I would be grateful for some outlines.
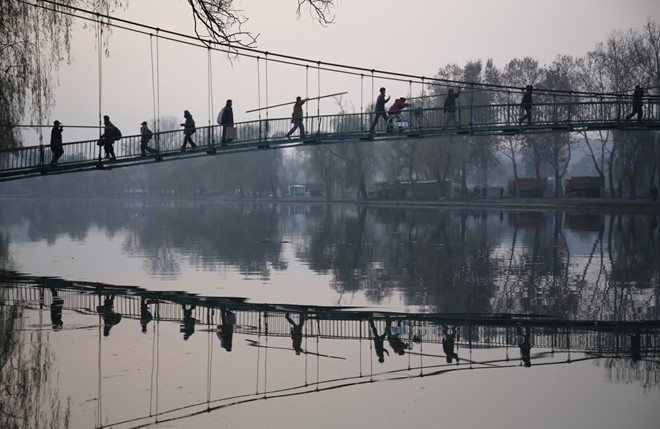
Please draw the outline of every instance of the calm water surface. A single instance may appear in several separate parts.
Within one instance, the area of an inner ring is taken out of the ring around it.
[[[204,201],[115,201],[4,201],[0,217],[0,263],[4,270],[0,292],[4,342],[0,358],[3,385],[19,385],[21,394],[2,398],[6,410],[30,410],[28,419],[16,427],[63,426],[69,418],[71,427],[139,427],[152,424],[164,427],[392,427],[448,424],[455,427],[617,427],[655,424],[660,396],[660,341],[658,337],[660,286],[660,219],[657,215],[446,209],[363,208],[352,205],[227,204]],[[452,349],[461,360],[447,361]],[[233,346],[226,347],[230,327]]]

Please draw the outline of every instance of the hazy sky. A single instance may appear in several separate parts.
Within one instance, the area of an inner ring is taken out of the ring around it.
[[[583,55],[615,29],[640,28],[649,17],[660,20],[660,4],[653,0],[558,0],[543,3],[517,0],[469,0],[457,1],[429,0],[339,0],[335,9],[336,22],[325,28],[305,14],[299,19],[295,16],[296,0],[238,0],[234,2],[250,19],[244,28],[259,34],[259,49],[339,63],[430,76],[447,63],[463,64],[468,60],[493,58],[499,68],[513,58],[530,56],[547,65],[558,54]],[[182,120],[183,109],[190,109],[199,127],[213,121],[227,98],[233,98],[236,121],[255,119],[256,115],[245,115],[244,110],[258,107],[257,61],[245,58],[231,63],[220,53],[213,54],[213,112],[209,114],[207,60],[206,50],[161,41],[160,46],[160,115],[173,115]],[[110,41],[110,57],[103,60],[103,114],[108,114],[125,135],[138,134],[140,121],[153,118],[152,86],[149,37],[116,29]],[[74,62],[60,70],[57,104],[47,122],[57,119],[66,124],[96,124],[98,120],[98,74],[95,34],[79,26],[73,36],[72,51]],[[186,0],[130,0],[128,9],[115,15],[167,29],[192,34],[194,23]],[[306,69],[269,63],[268,104],[287,102],[306,93]],[[349,77],[322,72],[320,93],[348,92],[346,108],[358,110],[371,101],[371,80],[365,78],[362,88],[359,77]],[[386,86],[392,96],[408,95],[408,84],[375,80],[374,87]],[[68,129],[64,141],[92,138],[95,134]],[[309,73],[309,96],[318,95],[316,71]],[[326,98],[321,105],[321,113],[335,113],[338,109],[332,100]],[[272,118],[290,116],[290,106],[269,111]],[[265,68],[261,63],[261,104],[265,106]],[[36,144],[34,133],[27,132],[26,145]]]

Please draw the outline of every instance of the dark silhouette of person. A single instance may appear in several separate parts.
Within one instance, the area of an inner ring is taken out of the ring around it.
[[[147,332],[147,326],[153,318],[153,316],[149,309],[147,301],[145,297],[141,297],[140,310],[140,323],[142,328],[141,330],[142,334]]]
[[[154,149],[148,146],[149,141],[153,138],[153,132],[149,129],[146,121],[142,121],[140,131],[141,139],[141,143],[140,148],[141,152],[141,156],[144,157],[147,155],[147,152],[151,154],[157,154],[158,152]]]
[[[114,311],[114,302],[115,294],[112,295],[106,295],[102,306],[97,307],[97,309],[102,315],[104,324],[103,331],[103,335],[107,337],[110,333],[111,328],[121,322],[122,317],[120,313]]]
[[[189,337],[194,334],[195,328],[196,320],[193,316],[192,313],[196,307],[195,305],[191,305],[189,309],[185,304],[182,304],[183,313],[184,317],[180,326],[180,332],[184,333],[183,338],[184,340],[188,340]]]
[[[658,198],[658,189],[656,186],[652,186],[651,191],[650,189],[650,194],[652,201],[652,202],[656,202]]]
[[[284,316],[291,326],[292,347],[295,351],[296,355],[300,355],[302,351],[303,327],[306,320],[306,313],[302,312],[299,316],[299,322],[300,323],[296,324],[287,312]]]
[[[635,332],[635,334],[631,335],[630,344],[630,348],[631,358],[632,362],[638,362],[641,358],[641,336],[639,332]]]
[[[302,100],[300,96],[298,96],[294,104],[292,116],[292,120],[291,121],[294,125],[290,131],[285,135],[289,140],[296,129],[299,129],[301,139],[304,139],[305,135],[305,131],[303,121],[303,111],[302,107],[308,99]]]
[[[58,294],[57,289],[51,288],[50,289],[52,296],[52,302],[50,306],[50,312],[52,327],[54,331],[58,331],[62,330],[63,326],[62,314],[64,301]]]
[[[443,326],[443,334],[442,345],[446,358],[446,362],[450,364],[453,363],[454,358],[457,365],[459,362],[459,357],[455,351],[455,332],[453,327],[450,334],[448,327]]]
[[[531,367],[531,350],[532,346],[530,340],[530,328],[527,326],[525,327],[524,334],[522,328],[518,326],[519,347],[521,355],[521,358],[525,367]]]
[[[637,121],[640,122],[642,121],[643,109],[643,100],[644,90],[639,86],[641,85],[636,85],[635,89],[633,93],[632,100],[633,111],[626,116],[626,120],[630,120],[633,116],[637,115]]]
[[[116,158],[114,151],[114,142],[120,139],[122,135],[120,131],[110,120],[108,114],[103,116],[104,127],[104,131],[99,141],[99,145],[103,146],[105,153],[105,158],[115,160]]]
[[[385,359],[384,354],[386,353],[389,357],[389,353],[384,347],[384,340],[388,332],[388,328],[385,329],[385,332],[381,335],[379,335],[375,325],[373,319],[369,319],[370,327],[372,331],[375,352],[378,358],[378,363],[383,363]]]
[[[219,338],[221,347],[225,349],[228,353],[232,351],[232,347],[234,327],[236,323],[236,318],[234,313],[228,310],[221,309],[221,325],[218,326],[218,330],[217,335]]]
[[[519,123],[522,124],[526,119],[529,124],[532,119],[532,113],[533,98],[532,100],[533,86],[531,85],[527,85],[523,93],[521,104],[521,110],[525,113],[519,117]]]
[[[54,125],[51,131],[50,148],[53,154],[52,159],[49,165],[52,167],[56,166],[59,159],[64,153],[63,146],[62,136],[63,128],[61,124],[58,120],[54,120]]]
[[[234,137],[234,121],[232,104],[232,100],[228,99],[225,106],[222,110],[219,123],[223,128],[222,130],[221,145],[225,145],[233,141]]]
[[[185,122],[180,125],[184,127],[184,139],[183,144],[181,150],[184,151],[188,143],[190,143],[191,148],[195,148],[196,146],[191,137],[196,131],[195,122],[191,114],[188,110],[185,110],[184,113]]]
[[[443,108],[445,116],[445,126],[448,126],[451,121],[454,125],[458,125],[455,115],[456,107],[456,100],[461,94],[459,87],[456,93],[453,89],[449,89],[447,95],[445,99]]]
[[[399,334],[393,334],[391,327],[391,321],[388,319],[386,319],[386,327],[385,334],[386,332],[388,342],[393,351],[399,355],[405,355],[405,350],[409,348],[409,347],[406,343],[402,341]]]
[[[380,116],[384,119],[386,123],[388,118],[385,107],[385,103],[387,103],[390,99],[390,97],[385,98],[386,88],[382,87],[380,89],[380,94],[377,98],[375,109],[375,117],[371,125],[370,129],[370,133],[373,134],[375,130],[375,128],[378,123]]]

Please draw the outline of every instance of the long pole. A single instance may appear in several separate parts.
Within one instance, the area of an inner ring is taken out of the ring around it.
[[[16,125],[10,125],[0,124],[0,128],[51,128],[55,125],[51,124],[43,125],[38,124]],[[61,126],[69,128],[95,128],[93,129],[103,128],[103,126],[93,125],[70,125],[60,124]]]
[[[295,103],[295,100],[294,102],[289,102],[270,106],[254,109],[248,110],[244,113],[249,113],[262,110],[289,105]],[[347,92],[340,92],[342,93],[338,93],[309,98],[306,100],[311,100],[324,98],[342,95],[349,93]]]

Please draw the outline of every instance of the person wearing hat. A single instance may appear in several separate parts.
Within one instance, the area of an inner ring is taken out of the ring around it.
[[[532,116],[531,111],[533,103],[532,99],[533,85],[527,85],[524,91],[523,96],[521,102],[521,110],[525,113],[518,119],[521,124],[526,120],[530,124]]]
[[[50,147],[53,154],[50,166],[53,167],[57,165],[57,162],[64,152],[63,147],[62,136],[63,128],[61,124],[58,120],[54,120],[54,125],[51,131]]]
[[[633,98],[632,102],[633,106],[633,112],[626,116],[627,121],[628,120],[637,114],[637,121],[640,122],[642,121],[643,108],[643,100],[644,90],[639,86],[641,85],[636,85],[635,89],[633,93]]]
[[[141,143],[140,148],[142,157],[146,156],[148,151],[151,154],[157,154],[158,152],[154,149],[148,146],[149,141],[153,138],[153,132],[149,129],[146,121],[141,122],[140,136],[141,134]]]

